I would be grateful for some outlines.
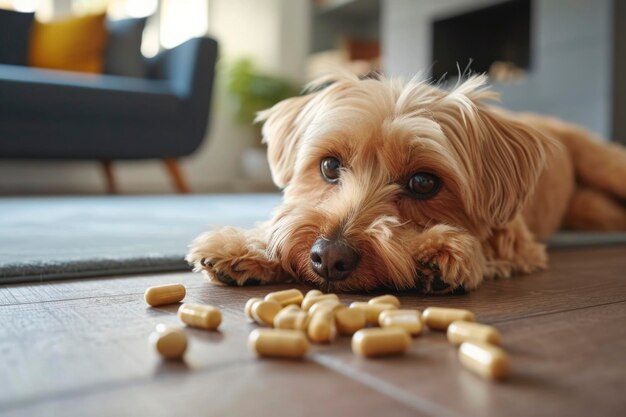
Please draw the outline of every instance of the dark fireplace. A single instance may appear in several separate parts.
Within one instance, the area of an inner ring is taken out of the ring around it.
[[[458,67],[463,71],[471,61],[470,70],[475,73],[490,72],[496,69],[501,76],[502,69],[523,72],[531,67],[530,35],[531,31],[531,0],[511,0],[481,9],[433,21],[432,29],[433,39],[432,51],[433,59],[432,75],[434,80],[458,77]]]

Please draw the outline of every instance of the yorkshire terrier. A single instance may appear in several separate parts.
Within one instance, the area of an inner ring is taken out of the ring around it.
[[[425,293],[445,293],[475,289],[485,278],[508,277],[544,269],[548,262],[543,241],[559,228],[626,230],[626,149],[602,141],[580,127],[556,119],[530,114],[515,114],[485,103],[498,99],[498,95],[486,87],[486,76],[471,76],[449,91],[416,79],[407,83],[391,79],[362,79],[344,74],[331,80],[323,79],[306,95],[290,98],[259,114],[273,179],[277,186],[284,189],[284,199],[272,219],[249,231],[230,227],[202,234],[193,241],[186,259],[211,279],[233,286],[298,281],[333,291],[364,291],[382,288],[419,291]]]

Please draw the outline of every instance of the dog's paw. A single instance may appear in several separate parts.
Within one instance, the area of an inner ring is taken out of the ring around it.
[[[416,287],[420,292],[437,294],[460,293],[476,288],[483,280],[484,261],[479,242],[469,234],[457,232],[452,228],[445,226],[436,226],[428,232],[428,237],[417,247]]]
[[[266,244],[253,233],[230,227],[216,231],[204,233],[195,239],[190,246],[190,251],[186,257],[187,261],[194,266],[194,271],[202,271],[211,281],[233,286],[245,286],[262,284],[284,280],[284,275],[277,261],[268,259],[266,253]]]

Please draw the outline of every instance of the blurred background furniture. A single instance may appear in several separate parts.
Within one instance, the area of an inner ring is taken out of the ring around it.
[[[457,75],[456,60],[463,71],[472,57],[472,70],[488,70],[493,88],[502,93],[502,105],[512,110],[540,112],[581,124],[604,138],[623,142],[626,137],[626,118],[620,116],[626,107],[626,3],[618,0],[432,0],[408,1],[386,0],[151,0],[0,0],[0,17],[2,8],[34,12],[36,22],[52,23],[70,16],[78,17],[106,11],[107,20],[146,19],[138,55],[149,57],[174,47],[192,37],[208,35],[219,41],[221,59],[213,92],[215,105],[211,107],[211,128],[199,149],[190,156],[179,161],[194,192],[254,192],[274,190],[269,175],[249,174],[250,167],[265,160],[256,129],[238,121],[239,101],[228,88],[231,64],[245,58],[253,63],[255,72],[302,85],[317,75],[338,67],[360,73],[380,69],[388,76],[409,78],[421,70],[426,78],[446,73]],[[103,189],[103,177],[94,162],[87,160],[50,160],[0,159],[0,195],[98,194]],[[125,194],[168,193],[172,191],[159,160],[121,160],[115,163],[115,173],[120,183],[119,192]],[[469,42],[469,37],[502,27],[500,18],[489,19],[479,30],[474,20],[495,13],[506,16],[506,7],[523,7],[525,13],[513,13],[514,20],[504,28],[525,25],[523,42],[509,47],[508,38],[500,34],[490,40],[507,41],[503,46],[480,40]],[[5,47],[17,45],[20,31],[0,21],[0,58]],[[474,31],[447,32],[467,21]],[[455,50],[450,65],[445,65],[443,53]],[[106,55],[103,73],[111,75]],[[158,112],[154,114],[155,123],[161,123]],[[262,92],[250,88],[245,94]],[[115,60],[126,65],[133,60]],[[525,51],[521,58],[515,51]]]
[[[191,39],[148,60],[146,77],[142,78],[112,75],[97,75],[41,69],[12,65],[0,65],[0,158],[82,160],[101,160],[109,193],[115,193],[117,189],[112,166],[114,160],[145,159],[161,159],[179,192],[184,193],[190,191],[176,159],[194,153],[204,139],[209,117],[218,43],[212,38],[202,37]]]

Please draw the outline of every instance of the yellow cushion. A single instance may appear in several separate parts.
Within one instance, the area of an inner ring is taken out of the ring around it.
[[[103,66],[103,56],[107,38],[107,33],[105,25],[105,14],[99,14],[46,23],[35,22],[32,28],[29,49],[29,65],[35,67],[94,73],[101,73]]]

